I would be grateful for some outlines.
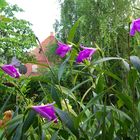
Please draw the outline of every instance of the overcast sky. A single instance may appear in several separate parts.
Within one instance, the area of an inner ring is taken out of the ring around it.
[[[56,0],[5,0],[9,3],[12,4],[16,4],[25,11],[19,14],[17,14],[18,19],[19,18],[28,20],[29,22],[33,24],[32,28],[38,38],[42,41],[51,33],[49,32],[54,32],[53,25],[55,21],[55,19],[58,19],[59,21],[60,15],[60,7]]]

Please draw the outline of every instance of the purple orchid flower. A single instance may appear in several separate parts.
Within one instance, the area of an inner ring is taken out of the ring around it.
[[[13,65],[9,64],[10,65],[5,65],[1,66],[1,69],[6,73],[12,77],[17,78],[21,77],[20,76],[19,72],[18,71]]]
[[[139,32],[140,32],[140,17],[139,19],[133,20],[130,26],[130,35],[133,36],[135,35],[136,31]]]
[[[54,106],[53,105],[54,103],[50,104],[44,105],[35,106],[31,106],[33,107],[31,108],[43,117],[49,120],[50,121],[54,121],[54,123],[57,123],[57,118],[55,112]]]
[[[79,63],[83,62],[85,60],[91,60],[91,56],[96,52],[96,49],[95,48],[91,48],[85,47],[81,45],[80,47],[84,49],[83,50],[79,52],[78,56],[77,57],[76,62]]]
[[[61,58],[65,57],[65,56],[71,49],[71,45],[68,45],[61,42],[58,42],[58,48],[56,50],[56,54],[60,56]]]

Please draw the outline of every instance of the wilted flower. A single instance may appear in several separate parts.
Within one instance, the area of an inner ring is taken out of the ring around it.
[[[0,127],[4,126],[3,125],[3,121],[1,119],[0,121]]]
[[[139,32],[140,32],[140,17],[139,19],[133,20],[130,26],[130,35],[133,36],[135,35],[136,31]]]
[[[7,111],[6,111],[3,113],[4,115],[2,120],[0,120],[0,127],[6,126],[5,125],[6,123],[12,119],[12,112],[13,111],[9,110]]]
[[[83,48],[83,50],[79,52],[78,56],[77,57],[76,62],[78,62],[79,63],[84,61],[85,60],[91,60],[91,56],[96,52],[96,49],[95,48],[91,48],[85,47],[81,45],[81,48]]]
[[[54,106],[53,105],[54,103],[50,104],[44,105],[35,106],[32,106],[32,109],[38,113],[43,117],[49,120],[50,121],[55,121],[53,122],[57,123],[57,118],[55,112]]]
[[[56,50],[56,55],[57,53],[60,57],[64,58],[62,57],[66,57],[65,56],[71,49],[71,45],[68,45],[61,42],[58,42],[58,48]]]
[[[16,67],[19,67],[21,62],[14,56],[12,59],[11,63],[10,64]]]
[[[4,124],[10,120],[12,119],[12,111],[10,110],[4,112],[3,122]]]
[[[9,64],[10,65],[5,65],[1,66],[1,69],[6,73],[12,77],[17,78],[21,77],[20,76],[19,72],[18,71],[13,65]]]

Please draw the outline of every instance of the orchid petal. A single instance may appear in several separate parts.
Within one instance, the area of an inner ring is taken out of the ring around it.
[[[48,104],[46,105],[32,106],[32,109],[42,116],[43,117],[49,120],[50,121],[55,121],[53,122],[57,123],[57,118],[55,114],[55,110],[53,104]]]
[[[130,35],[133,36],[135,35],[136,31],[139,32],[140,32],[140,17],[139,19],[133,20],[130,26]]]
[[[71,50],[71,46],[63,43],[62,42],[58,42],[58,48],[56,50],[56,54],[60,56],[61,58],[65,57],[66,54]]]
[[[21,77],[20,76],[20,75],[17,69],[12,65],[4,65],[0,67],[2,68],[1,69],[6,73],[12,77],[17,78]]]
[[[79,52],[78,56],[77,57],[76,62],[79,63],[83,62],[85,60],[89,60],[90,61],[92,56],[96,51],[96,49],[95,48],[91,48],[85,47],[81,45],[81,47],[83,50]]]

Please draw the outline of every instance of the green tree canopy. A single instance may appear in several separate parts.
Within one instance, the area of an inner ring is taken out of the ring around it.
[[[25,52],[29,49],[37,45],[34,33],[31,28],[31,24],[27,21],[26,20],[18,19],[15,17],[15,13],[24,11],[16,5],[11,5],[7,4],[4,0],[1,0],[0,2],[3,6],[0,7],[0,55],[1,61],[9,63],[10,59],[14,56],[15,56],[19,59],[24,60],[22,59],[27,59],[28,54]]]
[[[134,7],[138,7],[139,3],[137,0],[118,0],[116,1],[108,0],[60,0],[59,1],[61,4],[61,18],[60,22],[57,21],[55,25],[56,31],[57,32],[59,31],[58,37],[65,41],[73,24],[82,16],[84,16],[84,17],[76,33],[74,43],[78,42],[80,38],[81,39],[80,43],[82,43],[85,45],[89,46],[93,46],[94,42],[95,42],[103,49],[107,56],[108,55],[119,55],[123,56],[127,53],[128,39],[129,28],[130,18],[132,15],[134,18],[138,18],[139,14],[138,13],[139,11]]]

